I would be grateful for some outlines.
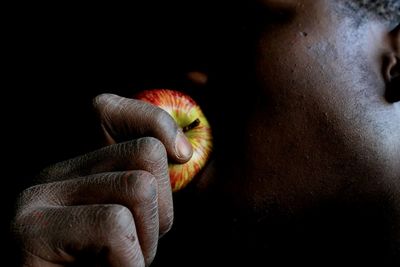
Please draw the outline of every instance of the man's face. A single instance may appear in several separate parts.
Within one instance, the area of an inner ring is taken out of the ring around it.
[[[330,1],[303,0],[299,1],[262,1],[268,9],[276,10],[277,14],[285,14],[286,18],[263,25],[257,40],[255,62],[255,89],[245,91],[247,101],[252,101],[246,106],[245,127],[239,155],[234,155],[235,164],[229,165],[233,177],[228,184],[239,205],[262,211],[272,205],[288,211],[295,212],[315,206],[323,200],[343,198],[356,195],[360,197],[377,194],[400,192],[400,103],[387,103],[384,97],[385,83],[382,74],[382,52],[386,49],[388,29],[377,21],[371,21],[357,26],[348,18],[339,15]]]

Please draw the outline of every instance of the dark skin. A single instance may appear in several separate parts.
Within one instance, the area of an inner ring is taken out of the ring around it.
[[[252,86],[251,103],[241,115],[240,127],[225,121],[215,125],[218,135],[224,135],[222,128],[236,141],[234,149],[231,142],[219,142],[213,164],[208,165],[202,177],[197,180],[200,194],[210,190],[216,195],[223,194],[230,209],[241,219],[250,214],[243,225],[256,221],[263,225],[264,221],[278,217],[290,218],[301,217],[311,210],[318,210],[325,201],[358,205],[376,199],[390,206],[391,236],[396,241],[400,240],[400,204],[400,113],[398,85],[400,60],[400,31],[398,26],[394,29],[382,21],[372,19],[357,27],[348,20],[338,16],[330,1],[260,1],[270,12],[285,13],[286,21],[269,22],[262,26],[256,42],[256,59],[253,76],[249,77]],[[15,228],[24,250],[24,266],[64,266],[89,257],[96,258],[97,263],[113,266],[143,266],[151,264],[156,254],[159,238],[171,229],[174,215],[171,189],[168,182],[167,161],[186,162],[191,156],[191,150],[172,118],[162,110],[152,105],[110,94],[97,96],[94,105],[102,125],[108,146],[88,154],[52,166],[41,172],[41,183],[25,190],[22,195],[15,220]],[[214,97],[216,105],[210,105],[209,114],[218,110],[219,99]],[[207,81],[204,73],[200,81],[189,74],[193,81],[203,84]],[[231,105],[236,106],[239,100],[233,95]],[[251,241],[261,247],[259,240]],[[235,116],[235,108],[230,116]]]

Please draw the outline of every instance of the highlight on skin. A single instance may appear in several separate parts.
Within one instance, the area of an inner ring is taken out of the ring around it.
[[[357,14],[359,18],[364,19],[362,18],[368,19],[372,16],[382,19],[390,23],[399,23],[400,19],[400,1],[396,0],[358,0],[344,1],[342,0],[343,4],[346,6],[356,14]]]

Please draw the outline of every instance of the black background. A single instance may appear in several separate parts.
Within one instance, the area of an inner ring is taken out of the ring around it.
[[[191,70],[210,70],[211,66],[217,66],[233,53],[235,45],[227,40],[242,19],[233,7],[233,1],[228,5],[211,1],[175,1],[134,1],[128,5],[92,4],[23,4],[5,7],[6,19],[2,40],[3,46],[3,83],[1,112],[2,116],[2,195],[3,211],[2,228],[9,239],[10,222],[15,212],[15,200],[20,192],[31,185],[39,171],[50,164],[71,158],[98,148],[101,137],[92,107],[92,98],[101,93],[114,93],[129,97],[138,91],[146,88],[169,87],[187,91],[198,101],[202,102],[202,92],[193,87],[184,76]],[[12,246],[7,246],[5,259],[14,255]]]

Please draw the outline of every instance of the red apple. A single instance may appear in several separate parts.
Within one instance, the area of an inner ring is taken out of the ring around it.
[[[146,90],[139,93],[134,98],[153,104],[163,109],[170,114],[177,124],[181,128],[191,144],[193,148],[193,156],[188,162],[181,164],[169,163],[169,171],[172,191],[176,192],[185,187],[199,172],[205,165],[210,156],[213,147],[211,129],[207,120],[199,106],[190,96],[178,91],[166,89],[155,89],[151,90]]]

